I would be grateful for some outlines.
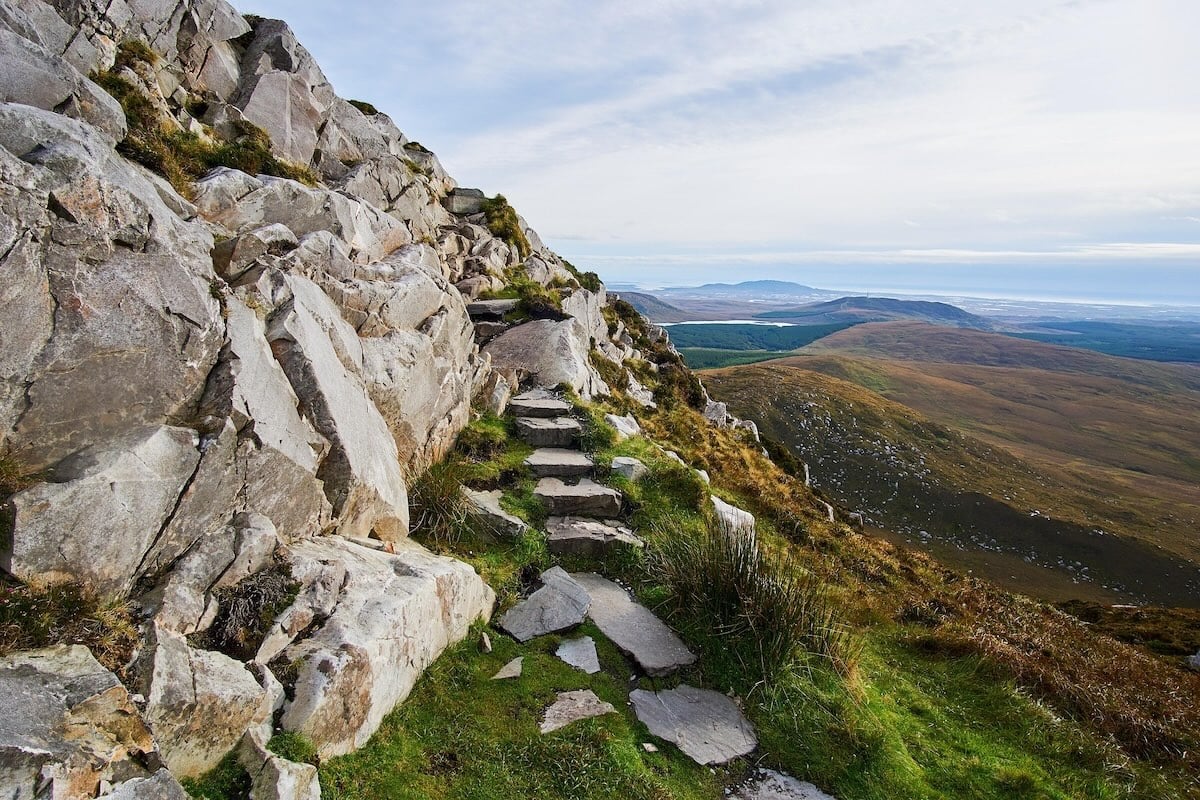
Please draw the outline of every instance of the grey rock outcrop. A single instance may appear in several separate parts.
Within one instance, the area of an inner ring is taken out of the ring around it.
[[[636,419],[630,415],[624,416],[619,416],[611,413],[605,415],[605,421],[617,431],[618,440],[622,440],[633,436],[637,436],[641,434],[641,429]]]
[[[248,800],[321,800],[321,793],[317,768],[310,764],[294,762],[283,758],[267,749],[265,737],[259,731],[248,731],[237,748],[238,761],[250,776],[251,784]]]
[[[0,780],[5,796],[22,799],[49,796],[67,798],[94,797],[101,780],[111,783],[147,775],[141,762],[156,753],[154,740],[128,694],[115,675],[99,664],[85,646],[57,646],[44,649],[22,652],[0,658],[0,696],[4,697],[5,712],[0,715]]]
[[[604,558],[613,554],[622,548],[643,548],[645,543],[628,528],[615,520],[601,520],[569,516],[555,516],[546,521],[547,546],[554,554]]]
[[[486,345],[482,352],[489,356],[497,369],[513,370],[538,387],[552,388],[560,384],[568,385],[585,399],[609,394],[609,390],[589,361],[589,339],[574,319],[560,320],[536,320],[512,327]]]
[[[310,637],[288,647],[283,657],[299,666],[294,699],[286,707],[280,723],[284,729],[303,733],[315,743],[322,758],[342,754],[362,746],[396,704],[406,698],[420,675],[445,648],[463,639],[475,621],[489,616],[496,597],[470,566],[446,557],[434,555],[411,541],[396,542],[391,553],[369,549],[336,537],[322,537],[293,545],[290,554],[294,575],[311,576],[329,605],[324,621]],[[323,581],[329,563],[336,563],[343,577],[336,583]]]
[[[151,644],[142,655],[141,688],[146,699],[145,716],[159,743],[164,763],[176,777],[198,776],[213,768],[237,744],[248,729],[264,726],[268,728],[274,711],[273,699],[241,662],[220,653],[193,648],[182,635],[158,627],[153,633]]]
[[[49,582],[77,581],[103,594],[125,595],[138,575],[145,556],[173,510],[177,499],[201,460],[193,430],[159,427],[140,429],[104,445],[89,447],[54,468],[54,483],[41,483],[12,496],[13,526],[8,549],[0,553],[0,567],[22,579]]]
[[[710,499],[718,529],[728,535],[734,535],[747,536],[751,538],[755,537],[756,525],[754,516],[745,510],[736,507],[713,495]]]
[[[146,778],[135,778],[119,783],[108,792],[99,796],[111,800],[189,800],[189,796],[180,783],[166,768],[158,770],[154,775]]]
[[[629,457],[617,457],[612,460],[612,471],[617,474],[632,482],[637,482],[649,475],[649,470],[644,463],[635,458]]]

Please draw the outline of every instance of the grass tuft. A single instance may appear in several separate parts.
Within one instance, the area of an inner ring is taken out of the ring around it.
[[[272,736],[267,745],[267,749],[273,753],[292,762],[319,765],[320,760],[317,749],[313,742],[303,734],[295,732],[279,732]]]
[[[296,598],[300,584],[293,579],[287,566],[280,561],[270,568],[249,576],[234,586],[218,590],[215,595],[220,610],[213,624],[208,630],[196,635],[194,644],[203,649],[215,650],[240,660],[247,661],[253,658],[274,621]]]
[[[485,199],[483,209],[490,232],[505,241],[511,246],[517,249],[521,259],[527,258],[532,252],[532,248],[521,226],[515,210],[508,202],[504,196],[498,194],[493,198]]]
[[[451,457],[430,466],[411,486],[409,495],[410,511],[410,529],[413,535],[440,547],[454,546],[473,533],[473,524],[463,492],[464,485],[471,474],[470,466],[458,459]]]
[[[379,114],[378,109],[371,103],[365,101],[350,99],[347,102],[365,115],[370,116],[375,116]]]
[[[19,650],[33,649],[62,644],[87,646],[100,663],[110,670],[120,672],[129,661],[139,639],[130,604],[103,600],[74,585],[28,586],[6,581],[0,585],[0,656]]]

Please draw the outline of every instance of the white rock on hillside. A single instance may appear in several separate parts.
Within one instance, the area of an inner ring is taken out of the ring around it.
[[[323,574],[322,563],[336,563],[344,574],[328,616],[311,637],[289,647],[283,656],[291,663],[300,662],[294,698],[287,706],[281,721],[282,728],[303,733],[315,743],[322,758],[346,753],[364,745],[391,709],[408,695],[420,674],[447,647],[463,639],[475,621],[489,616],[496,596],[470,566],[446,557],[434,555],[409,540],[394,544],[395,553],[372,550],[333,536],[293,544],[290,555],[294,575]]]
[[[195,432],[187,429],[159,427],[138,429],[117,440],[86,449],[56,467],[53,483],[40,483],[13,496],[9,501],[13,512],[13,528],[5,549],[0,552],[0,567],[26,581],[76,582],[104,595],[124,596],[140,572],[144,556],[153,544],[200,460]]]
[[[237,744],[248,729],[263,726],[269,728],[274,708],[273,699],[242,663],[220,653],[192,648],[182,635],[157,627],[138,667],[142,692],[146,699],[145,716],[160,746],[164,762],[176,777],[197,776],[213,768]]]
[[[407,491],[399,466],[396,446],[378,409],[374,405],[353,368],[362,364],[362,346],[354,330],[344,321],[328,297],[311,281],[291,274],[284,279],[293,297],[272,320],[268,335],[274,351],[297,394],[306,415],[330,442],[331,450],[318,471],[338,519],[338,532],[364,538],[373,532],[384,541],[395,541],[407,535],[408,523]]]
[[[0,103],[0,252],[6,253],[4,286],[0,289],[0,317],[5,335],[0,346],[0,427],[6,431],[6,444],[32,469],[42,469],[83,448],[146,425],[159,425],[191,415],[221,346],[223,327],[218,305],[210,295],[212,237],[202,225],[182,221],[173,209],[186,205],[167,186],[118,156],[93,128],[54,113],[25,106]]]
[[[536,320],[515,326],[488,343],[481,352],[491,357],[494,368],[502,370],[514,370],[538,387],[552,388],[560,384],[567,384],[587,400],[596,395],[607,395],[609,390],[591,365],[589,358],[590,345],[587,336],[573,319],[560,320]]]

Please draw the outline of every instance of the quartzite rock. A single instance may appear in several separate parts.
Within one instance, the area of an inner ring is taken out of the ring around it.
[[[629,529],[616,521],[567,516],[549,518],[546,523],[548,549],[555,554],[602,558],[612,555],[616,550],[624,547],[643,548],[645,543]]]
[[[294,762],[278,756],[266,747],[267,738],[260,731],[248,731],[237,748],[238,763],[249,773],[251,784],[248,800],[322,800],[317,768],[311,764]]]
[[[6,798],[62,797],[72,799],[93,796],[101,779],[112,782],[144,773],[138,763],[154,751],[154,740],[118,678],[98,663],[85,646],[59,646],[15,653],[0,659],[0,697],[4,697],[4,713],[0,715],[0,784]]]
[[[715,495],[710,498],[714,510],[718,528],[728,535],[741,535],[753,538],[755,534],[755,519],[753,515],[724,501]]]
[[[220,653],[192,648],[182,635],[159,627],[153,631],[153,640],[142,657],[141,682],[146,701],[145,716],[159,743],[164,762],[176,777],[194,777],[211,770],[237,744],[248,729],[269,725],[274,711],[273,699],[242,663]]]
[[[573,515],[607,518],[616,516],[620,513],[623,499],[620,492],[586,478],[580,480],[578,484],[568,485],[558,478],[547,477],[539,480],[534,491],[534,496],[545,505],[549,514],[562,516]]]
[[[734,701],[721,693],[684,684],[674,689],[654,692],[639,689],[631,692],[630,697],[638,719],[644,723],[652,734],[675,744],[687,755],[701,765],[722,764],[750,753],[758,746],[753,728]]]
[[[293,297],[273,319],[267,336],[309,419],[331,444],[331,451],[322,463],[318,473],[338,519],[338,533],[363,538],[374,532],[382,541],[397,541],[408,534],[408,507],[406,487],[401,473],[395,443],[377,407],[372,403],[360,378],[341,359],[350,362],[352,366],[362,364],[361,344],[355,331],[344,321],[328,297],[312,281],[293,275],[286,278]]]
[[[517,418],[516,423],[519,436],[529,444],[535,447],[564,448],[572,446],[582,431],[582,426],[579,421],[568,417],[556,418]]]
[[[664,675],[695,662],[696,657],[670,628],[645,607],[635,603],[621,586],[593,573],[577,573],[570,576],[589,595],[591,602],[588,614],[604,634],[623,651],[631,655],[643,670],[650,676]]]
[[[591,602],[587,591],[560,567],[554,567],[540,575],[543,586],[511,609],[496,624],[519,641],[524,642],[536,637],[569,629],[581,624],[587,613]]]
[[[524,464],[535,477],[578,477],[590,474],[594,467],[594,462],[590,457],[578,451],[560,448],[539,448],[524,460]]]
[[[617,712],[610,703],[603,701],[590,689],[559,693],[555,702],[547,708],[540,726],[540,733],[546,734],[564,727],[575,721]]]
[[[153,776],[146,778],[136,778],[122,782],[112,788],[112,790],[100,796],[103,800],[189,800],[189,796],[180,783],[166,768],[157,771]]]
[[[498,369],[514,370],[530,379],[537,387],[550,388],[566,383],[586,400],[597,394],[608,394],[608,389],[590,364],[590,342],[574,319],[560,320],[537,320],[515,326],[493,340],[483,349],[483,353],[491,357],[493,365]]]
[[[55,483],[40,483],[13,496],[9,501],[14,513],[8,551],[0,553],[0,566],[20,579],[54,582],[75,581],[103,595],[124,595],[137,577],[145,555],[150,549],[200,460],[195,432],[187,429],[162,427],[138,429],[115,441],[90,447],[59,465],[54,472]]]
[[[649,475],[649,470],[644,463],[635,458],[629,457],[617,457],[612,460],[611,468],[613,472],[622,476],[632,482],[637,482]]]
[[[619,416],[611,413],[605,415],[605,421],[617,431],[619,441],[633,436],[637,436],[641,434],[641,429],[636,419],[632,416]]]
[[[323,537],[294,544],[289,550],[294,575],[310,576],[333,591],[317,591],[333,604],[326,619],[310,637],[287,648],[282,657],[299,666],[294,698],[285,709],[280,726],[309,736],[323,758],[346,753],[364,745],[390,711],[408,695],[420,674],[449,646],[465,638],[474,622],[490,615],[496,596],[468,564],[431,553],[412,541],[392,544],[393,553],[369,549],[336,537]]]

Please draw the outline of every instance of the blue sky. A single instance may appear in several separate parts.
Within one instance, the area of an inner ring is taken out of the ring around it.
[[[1200,4],[1192,0],[643,0],[636,2],[566,0],[402,2],[246,0],[239,9],[287,19],[343,96],[369,100],[439,156],[460,184],[503,193],[558,252],[609,280],[678,285],[770,277],[829,287],[1200,303]]]

